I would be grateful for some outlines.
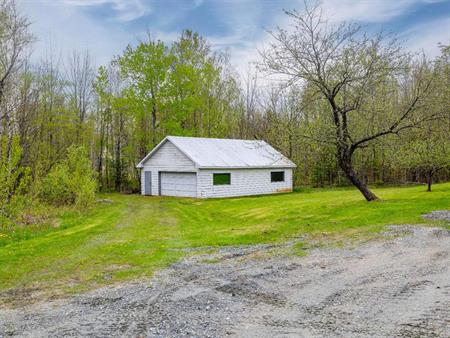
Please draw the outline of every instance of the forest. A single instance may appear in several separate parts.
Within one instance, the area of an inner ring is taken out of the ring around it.
[[[244,76],[232,68],[228,51],[218,51],[201,35],[188,29],[181,32],[178,39],[171,43],[153,39],[150,32],[145,40],[123,46],[123,52],[104,65],[95,65],[88,50],[74,50],[69,56],[51,52],[38,62],[31,58],[34,41],[33,26],[12,0],[0,0],[0,223],[2,227],[39,222],[50,206],[74,206],[83,211],[95,202],[95,192],[139,193],[139,172],[135,164],[167,135],[174,135],[265,140],[296,163],[295,187],[329,187],[355,185],[368,201],[377,199],[368,186],[425,183],[424,189],[432,190],[432,183],[450,180],[450,46],[440,45],[441,54],[433,59],[427,58],[421,51],[411,52],[393,36],[384,33],[370,34],[356,24],[327,25],[318,5],[300,11],[285,12],[293,26],[268,32],[272,42],[261,53],[261,61]]]

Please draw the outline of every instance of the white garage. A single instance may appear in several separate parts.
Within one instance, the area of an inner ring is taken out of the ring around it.
[[[136,166],[141,170],[141,191],[142,195],[208,198],[255,195],[292,192],[292,174],[295,164],[264,141],[167,136]]]

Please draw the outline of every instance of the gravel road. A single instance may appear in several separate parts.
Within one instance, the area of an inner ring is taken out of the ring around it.
[[[275,255],[268,258],[260,254],[269,249],[265,246],[223,249],[216,257],[218,262],[205,264],[204,257],[189,258],[163,271],[153,278],[100,289],[68,299],[51,301],[14,309],[0,309],[0,336],[51,337],[83,336],[100,337],[353,337],[450,337],[450,231],[439,228],[412,226],[393,226],[385,233],[386,239],[367,242],[352,249],[325,248],[311,250],[306,257]]]

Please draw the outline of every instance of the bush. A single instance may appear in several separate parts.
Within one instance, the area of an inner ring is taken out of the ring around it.
[[[52,204],[59,205],[72,204],[75,202],[74,195],[70,190],[69,186],[70,184],[70,178],[69,171],[67,165],[63,164],[56,165],[44,179],[42,183],[41,191],[41,195],[44,199],[46,201]]]
[[[10,139],[6,137],[0,137],[0,226],[11,223],[14,218],[18,215],[20,215],[22,205],[20,197],[25,194],[30,184],[30,172],[28,167],[21,166],[22,150],[17,137]]]
[[[95,194],[97,187],[95,176],[95,172],[92,168],[86,151],[84,147],[71,146],[68,150],[67,158],[55,166],[44,179],[42,183],[41,196],[45,201],[55,205],[62,205],[75,204],[76,207],[82,209],[90,207],[95,202]]]

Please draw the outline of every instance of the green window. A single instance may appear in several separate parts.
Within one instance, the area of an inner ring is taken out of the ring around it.
[[[275,172],[271,172],[271,182],[284,182],[284,171],[273,171]]]
[[[229,173],[214,173],[213,176],[213,185],[230,185],[231,183],[231,174]]]

